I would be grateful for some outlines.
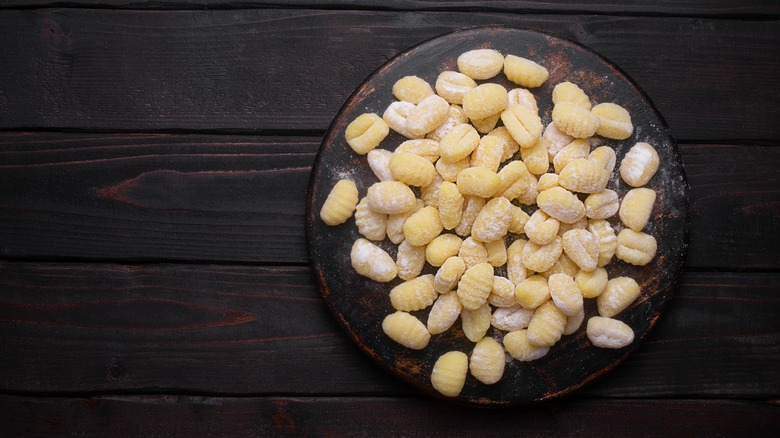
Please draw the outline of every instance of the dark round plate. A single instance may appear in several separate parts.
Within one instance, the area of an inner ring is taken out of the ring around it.
[[[378,181],[363,156],[356,155],[343,139],[346,126],[361,113],[372,112],[381,115],[394,98],[391,90],[394,82],[407,75],[417,75],[433,85],[440,71],[456,70],[457,55],[474,48],[493,48],[504,54],[513,54],[535,60],[549,69],[550,77],[542,87],[531,90],[537,99],[543,124],[550,122],[552,88],[557,83],[568,80],[582,87],[594,103],[615,102],[630,111],[636,129],[632,137],[623,141],[603,140],[617,152],[618,162],[637,141],[649,142],[658,150],[661,162],[659,170],[647,186],[658,193],[650,222],[644,230],[658,240],[658,254],[648,266],[635,267],[614,259],[607,267],[610,278],[625,275],[635,278],[641,286],[641,295],[631,306],[615,317],[633,327],[636,337],[630,346],[620,349],[602,349],[592,346],[585,333],[585,324],[574,334],[563,337],[544,358],[531,362],[508,361],[503,378],[495,385],[485,385],[469,375],[457,401],[480,406],[510,406],[551,399],[569,393],[613,368],[635,350],[656,322],[671,296],[681,269],[687,244],[688,214],[688,188],[679,152],[664,121],[647,97],[628,77],[600,55],[568,40],[536,31],[502,27],[480,27],[453,32],[425,42],[400,54],[375,71],[345,102],[326,133],[312,171],[306,207],[306,227],[308,248],[322,296],[351,339],[380,366],[427,394],[442,397],[431,387],[430,376],[433,365],[440,355],[453,349],[470,354],[474,344],[465,338],[458,321],[448,332],[433,336],[428,348],[415,352],[394,342],[383,333],[380,322],[393,310],[387,293],[401,280],[381,284],[358,275],[350,265],[350,248],[359,235],[353,218],[338,227],[328,227],[319,218],[319,212],[330,190],[340,178],[355,180],[362,198],[370,185]],[[609,185],[622,197],[630,188],[614,173]],[[379,147],[392,150],[405,139],[392,132]],[[586,319],[597,314],[595,300],[586,299]],[[387,240],[378,244],[395,257],[397,247]],[[516,87],[501,74],[489,82],[503,83],[508,89]],[[491,327],[487,335],[501,341],[504,333]],[[618,233],[622,228],[616,216],[609,220]],[[414,313],[425,323],[428,309]],[[426,272],[436,272],[432,267],[426,266]]]

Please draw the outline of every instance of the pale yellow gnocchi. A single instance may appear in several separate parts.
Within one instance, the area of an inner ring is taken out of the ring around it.
[[[472,375],[481,382],[488,385],[498,382],[503,376],[505,365],[505,355],[503,346],[495,340],[489,337],[483,337],[475,346],[472,352],[469,363],[469,368]]]
[[[429,343],[431,336],[424,324],[414,316],[406,312],[398,311],[385,317],[382,323],[382,328],[384,332],[389,338],[405,347],[416,350],[424,349]]]
[[[450,351],[439,357],[435,363],[431,375],[431,383],[434,389],[443,395],[449,397],[455,397],[459,395],[465,383],[468,371],[468,357],[465,353],[458,351]]]
[[[387,123],[377,115],[372,113],[366,113],[359,116],[348,125],[345,131],[345,138],[349,146],[358,154],[364,155],[377,146],[389,134],[389,127]]]
[[[342,179],[336,183],[329,193],[320,211],[320,217],[326,225],[334,226],[339,225],[345,222],[351,217],[357,206],[359,194],[356,185],[353,181]]]

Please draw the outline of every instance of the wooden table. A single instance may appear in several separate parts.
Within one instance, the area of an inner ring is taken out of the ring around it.
[[[0,382],[0,433],[9,435],[274,436],[480,436],[489,432],[513,435],[777,435],[780,430],[780,159],[780,5],[774,1],[737,1],[507,2],[332,1],[248,2],[229,0],[79,0],[67,5],[51,0],[8,0],[0,8]],[[381,370],[348,340],[318,295],[306,250],[303,215],[309,173],[323,133],[348,94],[380,64],[414,44],[460,27],[499,24],[544,30],[584,44],[613,61],[642,87],[668,122],[682,152],[692,194],[690,245],[680,286],[660,322],[640,349],[612,372],[563,400],[510,410],[477,410],[426,398]]]

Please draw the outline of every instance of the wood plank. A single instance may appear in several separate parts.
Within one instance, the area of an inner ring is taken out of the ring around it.
[[[565,13],[640,14],[676,15],[737,18],[754,17],[772,17],[780,14],[780,6],[772,0],[754,0],[748,3],[731,0],[714,0],[703,3],[695,0],[675,1],[623,0],[606,3],[596,0],[567,1],[563,0],[534,1],[530,0],[490,1],[426,1],[406,0],[394,1],[389,3],[378,0],[303,0],[281,1],[236,0],[73,0],[66,3],[70,7],[99,7],[162,9],[241,7],[291,7],[321,9],[366,9],[404,11],[494,11],[513,13]],[[53,0],[6,0],[2,7],[55,7],[63,5],[61,1]]]
[[[44,259],[76,258],[129,261],[188,260],[215,262],[307,263],[303,214],[309,174],[320,140],[315,138],[244,136],[76,134],[62,133],[0,133],[0,254],[7,258]],[[780,235],[775,232],[780,226],[780,169],[774,164],[780,161],[780,149],[770,146],[689,144],[680,146],[692,191],[692,222],[687,267],[773,269],[780,268]]]
[[[45,435],[158,436],[366,436],[450,437],[470,437],[483,434],[515,436],[520,430],[524,436],[599,436],[607,429],[611,434],[628,437],[681,436],[775,436],[780,430],[778,406],[766,403],[720,400],[631,400],[573,401],[532,406],[511,411],[468,408],[430,400],[398,398],[368,398],[356,397],[334,398],[239,398],[183,396],[120,396],[85,398],[35,398],[0,395],[0,421],[10,435],[33,436]]]
[[[778,21],[752,21],[691,18],[527,15],[472,12],[438,12],[402,13],[369,11],[237,10],[170,12],[62,9],[0,11],[0,57],[9,68],[1,69],[0,128],[29,128],[97,130],[170,130],[175,129],[241,131],[294,130],[323,131],[349,93],[380,64],[416,43],[460,27],[493,24],[529,27],[552,32],[585,44],[610,59],[637,81],[662,112],[677,139],[780,139],[780,111],[770,90],[780,88],[780,59],[773,55],[780,40]]]
[[[309,268],[167,265],[39,264],[6,262],[0,265],[0,377],[0,392],[35,394],[116,393],[130,392],[271,395],[409,395],[415,391],[385,374],[346,338],[317,292]],[[584,394],[592,398],[615,397],[639,398],[668,396],[758,398],[778,397],[780,389],[776,366],[780,357],[780,274],[687,273],[660,322],[637,352],[612,372],[586,387]]]

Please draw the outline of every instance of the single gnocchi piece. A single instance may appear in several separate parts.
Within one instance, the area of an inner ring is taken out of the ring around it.
[[[462,309],[462,306],[455,291],[450,291],[439,296],[429,312],[427,323],[428,332],[432,335],[443,333],[449,329],[457,320]]]
[[[477,196],[464,196],[465,202],[463,213],[461,217],[461,221],[455,229],[456,234],[460,236],[470,236],[473,223],[486,202],[484,198]]]
[[[545,173],[539,177],[537,185],[537,189],[539,193],[552,188],[556,187],[560,187],[558,183],[559,175],[555,173]]]
[[[434,279],[434,288],[438,293],[443,294],[453,290],[459,281],[466,268],[465,262],[459,257],[455,256],[447,259],[436,272]]]
[[[500,113],[508,107],[508,92],[504,87],[498,84],[490,83],[484,83],[466,92],[463,98],[462,105],[465,114],[472,120],[480,120]]]
[[[476,309],[468,309],[464,307],[461,313],[461,325],[464,333],[469,340],[473,342],[478,342],[483,339],[490,327],[492,318],[491,313],[491,307],[486,303]]]
[[[464,308],[470,310],[476,310],[485,304],[493,288],[494,274],[493,266],[487,263],[480,263],[467,269],[461,278],[457,290],[458,295]]]
[[[414,208],[416,201],[415,195],[407,185],[397,181],[381,181],[370,186],[366,196],[369,208],[374,212],[388,214],[395,214],[404,212]]]
[[[551,298],[547,279],[544,277],[539,275],[535,275],[525,279],[516,285],[515,294],[518,302],[523,308],[532,310],[535,309]]]
[[[553,241],[557,236],[560,225],[559,221],[549,216],[541,210],[538,210],[533,213],[525,224],[524,231],[529,240],[539,245],[544,245]]]
[[[562,187],[553,187],[539,193],[537,197],[537,203],[542,210],[550,216],[564,223],[570,224],[579,220],[585,216],[585,209],[584,204],[580,201],[576,195]]]
[[[611,260],[615,253],[617,246],[617,237],[614,230],[607,220],[589,220],[587,229],[595,236],[598,242],[599,252],[598,266],[601,267],[606,266]]]
[[[621,321],[610,318],[598,317],[591,317],[588,321],[586,332],[589,339],[594,346],[602,348],[609,348],[613,349],[622,348],[632,343],[634,339],[634,333],[631,327]]]
[[[555,263],[563,252],[562,239],[557,236],[552,242],[544,245],[539,245],[530,241],[524,246],[522,256],[522,262],[523,266],[530,270],[538,272],[543,272],[549,270]]]
[[[467,123],[463,123],[455,126],[440,140],[440,159],[445,163],[454,163],[462,160],[466,158],[472,153],[479,143],[480,137],[476,129]]]
[[[452,71],[444,71],[438,75],[435,85],[436,91],[439,95],[452,104],[462,104],[463,97],[467,91],[477,87],[477,83],[471,78],[463,73]]]
[[[550,346],[541,346],[533,343],[528,339],[528,329],[520,329],[522,330],[512,331],[506,334],[503,340],[505,349],[513,359],[523,362],[527,362],[539,359],[547,354],[550,350]]]
[[[497,197],[488,201],[477,216],[472,227],[471,237],[480,242],[491,242],[499,239],[506,234],[510,224],[511,216],[511,204],[509,200],[503,197]]]
[[[619,105],[612,103],[601,103],[592,108],[591,112],[597,116],[600,122],[596,134],[609,139],[625,140],[631,136],[633,132],[633,126],[629,112]]]
[[[559,185],[573,192],[584,193],[596,193],[605,190],[609,177],[607,171],[596,163],[584,158],[573,160],[566,165],[560,173],[559,181]]]
[[[530,173],[537,175],[543,175],[549,170],[548,147],[549,141],[542,137],[537,141],[533,146],[521,149],[521,158]]]
[[[399,246],[397,252],[396,263],[398,270],[398,277],[404,280],[410,280],[419,276],[424,266],[426,259],[426,247],[422,246],[411,246],[407,241],[403,241]]]
[[[398,155],[402,153],[410,153],[416,155],[425,159],[431,163],[435,163],[438,159],[440,155],[439,148],[440,150],[439,142],[431,139],[411,139],[403,142],[394,151],[395,155]]]
[[[494,278],[492,290],[488,298],[488,302],[491,306],[502,308],[515,306],[517,303],[516,297],[514,292],[515,288],[514,284],[509,280],[506,277],[494,275]]]
[[[656,196],[655,190],[646,188],[635,188],[627,192],[620,207],[619,216],[624,225],[634,231],[638,232],[642,231],[647,224],[651,215]]]
[[[359,238],[353,244],[350,254],[351,264],[357,273],[378,282],[388,282],[394,279],[397,274],[397,265],[390,255],[378,246],[363,238]]]
[[[530,216],[521,209],[523,208],[513,205],[512,206],[510,224],[508,232],[516,234],[520,234],[524,233],[525,225],[530,218]]]
[[[448,181],[444,181],[439,188],[439,213],[443,227],[447,230],[451,230],[458,226],[462,218],[465,199],[458,189],[457,185]]]
[[[511,158],[516,154],[520,147],[505,127],[501,126],[494,129],[487,134],[489,136],[496,137],[500,139],[504,145],[504,152],[502,156],[501,161],[503,162]]]
[[[393,95],[399,100],[410,102],[416,105],[420,103],[425,98],[435,93],[434,92],[433,88],[423,79],[416,76],[405,76],[394,83],[392,90]]]
[[[415,350],[421,350],[427,347],[431,337],[425,325],[418,319],[414,316],[406,312],[398,311],[385,317],[382,323],[382,328],[385,334],[391,339],[407,348]]]
[[[425,206],[423,201],[419,199],[416,199],[413,208],[404,212],[388,215],[386,234],[389,240],[395,244],[400,244],[404,239],[403,230],[403,226],[408,217],[421,209]]]
[[[440,96],[434,94],[428,96],[418,103],[406,118],[406,129],[413,135],[418,136],[422,136],[442,125],[449,115],[449,103]]]
[[[529,172],[524,162],[519,161],[513,161],[504,166],[498,173],[499,183],[496,193],[501,196],[510,200],[516,200],[525,205],[529,205],[534,203],[538,194],[537,188],[538,182],[534,176]]]
[[[640,187],[646,185],[655,174],[658,169],[660,163],[660,159],[657,152],[652,145],[642,142],[638,142],[632,147],[620,163],[620,175],[624,182],[630,186],[635,187]]]
[[[464,195],[478,196],[484,198],[490,198],[495,194],[499,187],[500,183],[500,179],[498,175],[490,170],[482,167],[471,167],[461,171],[457,177],[456,183],[460,192]]]
[[[488,263],[488,257],[487,250],[484,245],[484,244],[468,236],[462,243],[458,255],[466,264],[466,270],[480,263]]]
[[[516,88],[508,91],[509,106],[518,105],[522,105],[530,108],[538,112],[538,107],[535,96],[528,90],[523,88]]]
[[[614,191],[610,189],[604,189],[606,190],[590,194],[584,201],[586,217],[592,219],[607,219],[613,216],[618,212],[620,205],[618,194]]]
[[[527,309],[518,304],[516,306],[497,308],[493,313],[491,321],[491,325],[499,330],[510,331],[514,331],[523,329],[527,327],[534,312],[532,309]]]
[[[468,119],[463,111],[461,106],[457,105],[450,105],[449,117],[438,127],[426,135],[426,139],[430,139],[438,142],[453,128],[459,124],[468,123]]]
[[[517,239],[510,244],[507,248],[507,259],[506,268],[507,278],[515,285],[527,278],[529,274],[528,271],[523,264],[522,259],[523,250],[527,242],[525,239]]]
[[[490,385],[499,381],[503,376],[505,365],[505,355],[503,346],[495,340],[489,337],[483,337],[475,346],[472,352],[469,363],[469,368],[471,373],[476,379],[485,384]]]
[[[406,241],[413,246],[421,246],[429,243],[442,232],[443,228],[438,210],[434,207],[430,206],[426,206],[417,212],[411,215],[405,222],[403,226],[403,231]]]
[[[605,268],[601,267],[598,267],[594,270],[589,272],[580,270],[575,276],[574,278],[584,298],[596,298],[605,290],[608,282],[608,274]]]
[[[392,306],[397,310],[409,312],[424,309],[432,305],[439,295],[434,288],[434,276],[429,274],[408,280],[394,287],[389,294]]]
[[[468,371],[468,357],[465,353],[458,351],[451,351],[440,356],[434,364],[431,376],[431,384],[438,392],[447,397],[455,397],[459,395],[465,383]]]
[[[564,101],[555,105],[552,112],[552,119],[554,124],[563,132],[575,138],[587,138],[594,135],[599,126],[599,119],[587,109],[574,103]]]
[[[599,243],[595,236],[587,230],[581,229],[573,229],[565,233],[562,237],[562,242],[564,251],[569,258],[583,271],[593,271],[598,266],[599,254]]]
[[[615,254],[617,258],[633,265],[641,266],[645,266],[654,258],[657,251],[657,243],[655,238],[648,234],[641,232],[637,232],[630,229],[624,229],[617,235],[617,246]]]
[[[580,158],[587,158],[590,150],[590,143],[585,139],[574,139],[558,152],[552,160],[555,172],[560,174],[569,163]]]
[[[355,221],[359,233],[369,240],[380,241],[385,238],[387,225],[388,215],[381,213],[372,212],[368,204],[367,198],[364,197],[358,204],[355,211]]]
[[[574,333],[579,329],[582,324],[584,320],[585,314],[584,309],[577,313],[568,317],[567,319],[567,323],[564,329],[564,335],[570,335]]]
[[[551,300],[544,303],[537,308],[529,323],[527,331],[528,341],[535,345],[550,347],[559,341],[565,328],[567,320],[567,315],[556,306],[554,302]]]
[[[437,267],[441,266],[445,261],[451,257],[456,256],[459,252],[462,242],[461,238],[453,234],[445,233],[447,234],[442,234],[433,239],[424,249],[425,258],[432,266]]]
[[[495,267],[499,267],[505,265],[507,261],[507,250],[504,236],[502,238],[492,241],[484,243],[487,253],[487,262]]]
[[[555,123],[550,122],[544,130],[543,137],[548,140],[548,153],[549,161],[553,162],[556,155],[565,147],[571,143],[575,138],[559,130]]]
[[[479,119],[470,119],[471,123],[478,132],[482,134],[486,134],[490,132],[495,128],[497,124],[500,119],[500,113],[499,113]]]
[[[548,284],[551,298],[555,305],[564,313],[570,317],[575,315],[583,310],[583,297],[579,288],[573,278],[565,274],[557,273],[550,276],[548,280]]]
[[[348,220],[352,215],[355,210],[358,203],[359,194],[355,183],[350,180],[342,179],[336,183],[329,193],[320,211],[320,217],[326,225],[333,226],[340,225]]]
[[[374,174],[375,174],[380,181],[390,181],[394,180],[391,171],[390,173],[389,163],[393,153],[384,149],[373,149],[367,153],[367,161]]]
[[[504,61],[504,73],[509,80],[520,86],[528,88],[536,88],[542,85],[549,77],[549,72],[545,67],[531,60],[513,55],[507,55]]]
[[[484,80],[489,79],[497,75],[502,69],[504,65],[504,56],[498,51],[491,49],[476,49],[462,53],[457,59],[458,70],[462,73],[475,80]]]
[[[451,182],[457,182],[457,175],[463,170],[470,167],[470,161],[469,156],[461,160],[450,164],[441,159],[438,160],[435,165],[436,170],[443,180]]]
[[[483,167],[497,173],[504,150],[504,145],[502,140],[494,136],[485,136],[480,139],[477,147],[472,154],[470,161],[471,166],[476,167]]]
[[[543,130],[543,126],[540,118],[537,112],[531,108],[520,105],[515,105],[507,109],[501,113],[501,119],[513,139],[523,148],[531,147],[538,141],[542,134]]]
[[[345,137],[348,144],[357,154],[364,155],[377,146],[389,133],[389,127],[387,123],[377,115],[372,113],[366,113],[359,116],[348,125],[345,131]]]
[[[604,290],[597,298],[597,306],[599,315],[603,317],[613,317],[625,309],[636,300],[640,293],[640,287],[636,281],[629,277],[617,277],[609,280]]]
[[[611,175],[616,164],[616,155],[614,149],[608,146],[600,146],[591,151],[589,155],[588,154],[588,159],[597,163],[602,167]]]
[[[406,127],[407,119],[414,109],[416,105],[410,102],[398,101],[392,103],[388,106],[383,114],[382,118],[389,127],[389,128],[407,138],[421,138],[423,135],[416,135],[411,133]]]
[[[573,83],[566,81],[555,85],[552,92],[552,100],[554,105],[557,105],[563,102],[571,103],[581,107],[589,111],[592,108],[590,100],[585,92],[580,87]]]
[[[389,167],[394,179],[402,182],[408,185],[421,187],[428,186],[433,180],[436,171],[432,163],[426,159],[416,154],[406,152],[396,153],[390,158]]]

